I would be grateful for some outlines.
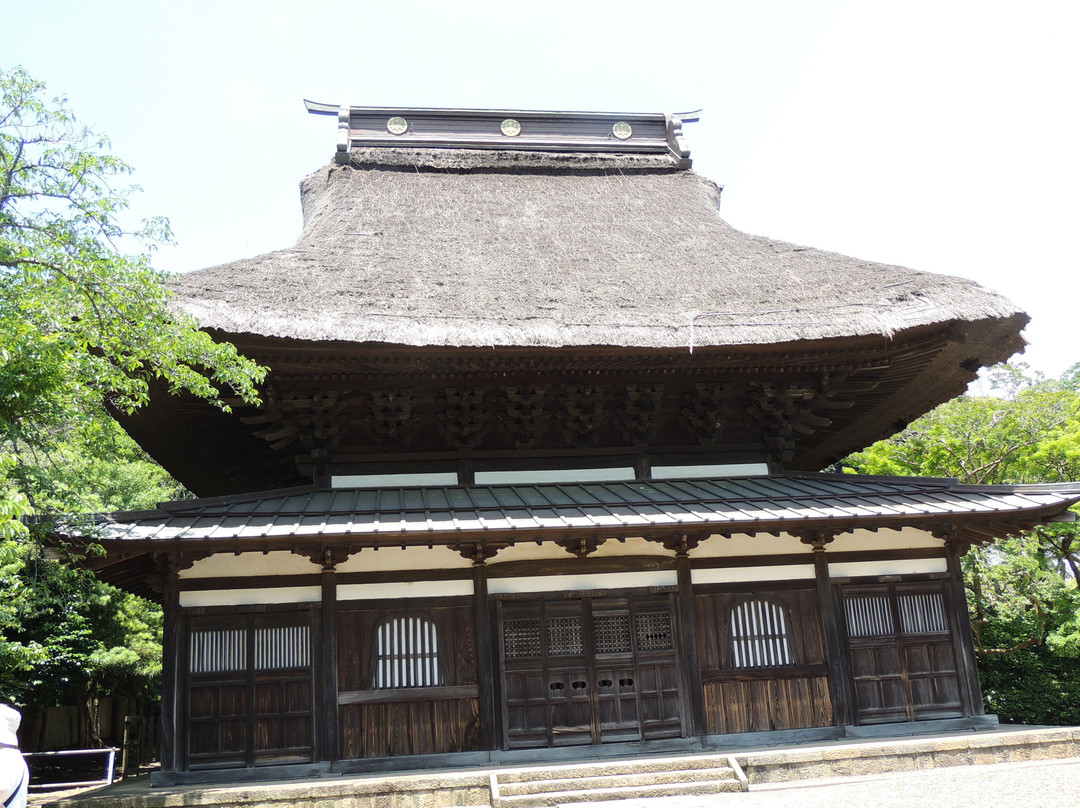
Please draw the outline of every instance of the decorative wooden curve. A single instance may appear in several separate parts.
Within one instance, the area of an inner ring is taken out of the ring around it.
[[[504,406],[497,414],[497,422],[500,430],[516,449],[529,449],[537,445],[548,430],[551,414],[545,411],[545,399],[548,387],[544,385],[537,386],[509,386],[503,388]]]
[[[390,458],[400,469],[410,458],[405,452],[423,453],[425,464],[435,460],[447,466],[466,452],[494,469],[504,458],[483,456],[513,449],[537,454],[541,465],[553,463],[553,453],[568,449],[575,453],[600,447],[618,450],[631,464],[630,452],[654,449],[667,456],[687,446],[720,452],[726,444],[741,456],[763,456],[763,448],[786,463],[805,447],[802,441],[818,431],[845,427],[832,425],[839,411],[850,408],[852,392],[873,384],[834,373],[803,380],[744,378],[734,381],[703,381],[657,374],[631,384],[613,372],[545,377],[546,384],[492,384],[478,377],[475,385],[444,385],[447,375],[367,379],[348,374],[328,384],[322,377],[287,381],[319,388],[288,393],[269,383],[261,409],[242,409],[241,420],[273,450],[288,456],[304,479],[351,472],[336,469],[360,463],[367,469]]]
[[[301,451],[296,453],[298,462],[306,468],[319,469],[324,466],[330,452],[339,447],[348,422],[347,410],[350,391],[331,389],[319,392],[280,392],[272,384],[267,384],[263,392],[263,404],[255,415],[241,417],[241,423],[262,427],[253,434],[267,441],[272,449],[277,450],[298,446]]]
[[[407,390],[372,390],[368,395],[368,405],[371,413],[366,420],[372,430],[375,445],[381,449],[396,449],[402,447],[408,443],[410,427],[414,417],[413,409],[414,405],[412,394]]]
[[[733,385],[729,383],[698,383],[684,397],[685,404],[680,413],[680,419],[695,441],[702,445],[714,445],[720,442],[725,428],[730,417],[731,408],[728,399]]]
[[[796,382],[751,382],[748,387],[749,403],[747,414],[749,425],[759,433],[771,451],[783,461],[789,461],[794,454],[796,439],[814,434],[817,430],[832,426],[833,418],[824,416],[821,412],[847,409],[854,405],[852,401],[839,401],[833,398],[835,389],[845,382],[845,377],[825,374],[818,381]],[[854,389],[849,385],[848,392]],[[857,385],[860,389],[866,385]]]
[[[626,386],[624,399],[614,413],[616,422],[624,439],[629,443],[636,446],[646,445],[656,434],[662,424],[662,406],[665,386],[657,384],[631,384]]]
[[[452,447],[458,450],[474,448],[481,440],[485,420],[484,399],[484,388],[461,389],[447,388],[444,393],[438,400],[437,426],[438,430]]]
[[[608,412],[605,387],[594,385],[567,385],[562,392],[561,409],[558,415],[563,437],[567,444],[576,448],[582,448],[594,445],[598,441],[600,427],[604,424]]]

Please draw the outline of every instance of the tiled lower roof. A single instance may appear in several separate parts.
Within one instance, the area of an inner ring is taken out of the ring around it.
[[[915,526],[1013,525],[1019,527],[1063,519],[1069,506],[1080,501],[1080,483],[1024,486],[974,486],[941,479],[812,474],[794,474],[735,478],[603,483],[344,489],[312,488],[166,503],[155,511],[111,514],[99,526],[101,541],[146,544],[238,543],[264,546],[295,540],[356,542],[477,540],[487,536],[532,539],[583,533],[604,537],[669,534],[680,532],[740,533]]]

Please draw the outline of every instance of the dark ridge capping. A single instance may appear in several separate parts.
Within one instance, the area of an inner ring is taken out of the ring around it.
[[[637,113],[366,107],[339,106],[305,100],[305,106],[311,114],[336,115],[338,119],[336,161],[340,164],[351,163],[350,154],[355,147],[494,150],[499,151],[600,153],[617,154],[667,154],[673,156],[679,169],[690,169],[690,152],[683,141],[682,126],[684,122],[697,122],[697,112],[679,113]]]
[[[363,148],[351,150],[346,165],[354,169],[403,171],[425,173],[482,174],[542,174],[547,175],[570,174],[666,174],[683,170],[678,159],[669,154],[612,154],[577,152],[553,152],[501,150],[414,148]]]

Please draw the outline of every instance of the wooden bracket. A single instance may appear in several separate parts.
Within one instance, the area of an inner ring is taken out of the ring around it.
[[[677,556],[684,556],[697,547],[701,542],[709,537],[710,533],[706,532],[688,533],[678,534],[671,536],[666,536],[657,540],[667,549],[676,553]],[[645,539],[656,541],[656,540],[646,535]]]
[[[332,546],[312,546],[314,547],[294,548],[293,553],[309,558],[314,563],[320,565],[324,571],[334,570],[337,565],[345,562],[353,553],[352,547]]]
[[[845,531],[838,529],[812,529],[803,531],[793,530],[789,531],[790,534],[798,537],[801,542],[812,547],[815,552],[820,552],[839,535]]]
[[[471,561],[475,564],[482,564],[494,557],[500,550],[509,546],[509,542],[500,542],[481,541],[477,542],[462,542],[455,545],[454,549],[457,550],[462,557]]]
[[[583,537],[579,538],[567,538],[556,540],[557,544],[568,552],[580,558],[585,558],[597,549],[601,542],[594,537]]]

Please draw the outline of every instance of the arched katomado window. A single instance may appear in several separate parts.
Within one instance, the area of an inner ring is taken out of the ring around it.
[[[729,620],[733,668],[773,667],[794,664],[789,637],[790,620],[783,606],[768,600],[747,600],[732,608]]]
[[[445,683],[444,669],[439,656],[438,633],[434,621],[429,617],[421,615],[397,615],[388,618],[378,626],[375,632],[372,651],[373,667],[371,685],[372,689],[382,689],[437,686]]]

